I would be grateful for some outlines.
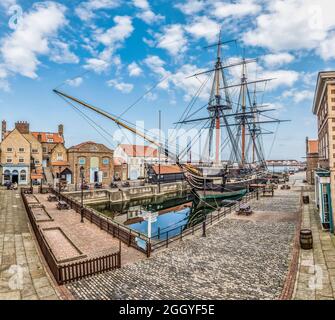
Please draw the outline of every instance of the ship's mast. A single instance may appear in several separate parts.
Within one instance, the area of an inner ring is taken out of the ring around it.
[[[242,120],[241,127],[241,152],[242,156],[241,161],[242,166],[246,165],[245,164],[245,152],[246,132],[246,119],[244,115],[243,115],[241,119]],[[247,92],[246,84],[247,80],[246,75],[246,68],[245,64],[243,64],[242,71],[242,76],[241,80],[242,86],[242,102],[241,106],[242,110],[242,114],[246,114],[246,90]],[[245,58],[243,58],[243,61],[245,61]]]
[[[220,83],[220,76],[221,58],[221,31],[220,29],[219,38],[217,49],[217,60],[215,73],[216,89],[216,96],[215,94],[217,107],[221,106]],[[221,134],[220,113],[218,109],[218,107],[215,113],[216,113],[216,154],[215,161],[217,165],[220,163],[220,140]]]

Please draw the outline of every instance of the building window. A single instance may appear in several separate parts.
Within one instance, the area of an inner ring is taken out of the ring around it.
[[[36,154],[37,152],[38,154],[38,149],[32,149],[32,153]]]
[[[10,181],[10,171],[9,170],[5,170],[4,173],[4,181]]]
[[[48,144],[49,143],[53,143],[54,141],[55,140],[48,138],[50,139],[47,139]]]
[[[24,163],[24,158],[20,157],[19,159],[19,163]]]
[[[45,147],[43,147],[43,153],[47,153],[47,148]]]
[[[12,163],[12,158],[7,158],[6,161],[8,163]]]
[[[13,148],[7,148],[7,152],[13,152]]]
[[[335,90],[333,90],[335,89],[331,90],[331,94],[335,94]]]
[[[40,162],[37,160],[35,160],[35,164],[39,164]]]
[[[24,170],[23,169],[20,173],[20,180],[22,181],[26,181],[27,177],[26,171]]]
[[[19,148],[19,152],[21,153],[25,152],[25,149],[23,148]]]
[[[103,174],[103,178],[108,178],[108,172],[105,172],[104,170]]]
[[[86,159],[84,158],[79,158],[78,162],[80,166],[81,165],[85,165],[86,161]]]
[[[104,166],[105,165],[109,165],[109,158],[103,158],[102,162]]]
[[[63,159],[63,153],[57,153],[57,159],[58,161],[62,161]]]

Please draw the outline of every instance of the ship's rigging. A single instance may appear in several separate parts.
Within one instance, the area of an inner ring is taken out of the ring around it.
[[[206,80],[202,82],[194,97],[183,113],[175,128],[191,124],[202,126],[198,136],[191,139],[181,152],[177,146],[175,152],[169,143],[139,130],[132,124],[118,116],[113,115],[84,101],[74,97],[57,89],[53,91],[72,105],[76,104],[91,110],[111,120],[119,126],[142,138],[157,147],[159,151],[175,161],[186,173],[186,177],[192,188],[202,193],[206,193],[215,198],[217,194],[229,194],[246,189],[250,184],[255,183],[266,169],[266,164],[262,136],[268,134],[272,134],[272,132],[262,127],[263,125],[288,121],[276,119],[267,114],[274,110],[262,105],[258,105],[257,98],[257,84],[266,83],[274,79],[264,79],[249,81],[247,66],[258,61],[255,59],[246,59],[244,56],[241,60],[230,63],[223,63],[222,54],[222,46],[234,42],[234,40],[222,42],[220,31],[219,41],[210,47],[216,46],[216,61],[213,69],[196,73],[186,78],[207,76]],[[204,149],[200,153],[200,165],[193,165],[189,163],[182,163],[181,158],[190,151],[191,146],[201,139],[202,129],[207,129],[208,133]],[[212,77],[208,104],[191,113],[202,90],[205,90],[207,84]],[[241,66],[241,74],[239,83],[228,83],[227,70]],[[216,169],[216,173],[212,174],[203,168],[204,163],[209,164]],[[233,102],[232,90],[238,89],[238,100]],[[207,115],[202,117],[194,118],[199,112],[206,110]],[[223,153],[228,149],[230,154],[227,159],[223,159]],[[210,159],[214,148],[214,161]],[[122,115],[132,107],[131,105]],[[252,85],[254,90],[249,90]]]

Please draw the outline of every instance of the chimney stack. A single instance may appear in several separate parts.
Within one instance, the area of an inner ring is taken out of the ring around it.
[[[40,143],[42,141],[42,137],[41,133],[38,133],[37,138]]]
[[[4,119],[2,122],[1,140],[2,141],[4,140],[7,129],[6,126],[6,122]]]
[[[30,130],[29,132],[29,123],[25,121],[20,121],[15,123],[15,128],[22,134],[29,134]]]
[[[63,137],[64,131],[64,126],[65,125],[62,124],[58,125],[58,131],[59,135]]]

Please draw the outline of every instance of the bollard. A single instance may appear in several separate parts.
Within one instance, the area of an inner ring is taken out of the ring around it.
[[[206,237],[206,221],[204,221],[202,227],[203,232],[202,236],[205,237]]]

